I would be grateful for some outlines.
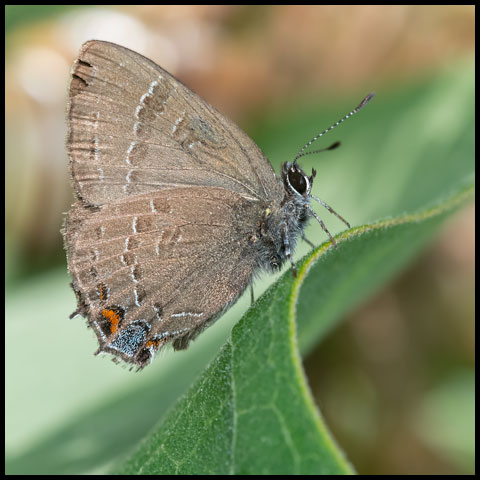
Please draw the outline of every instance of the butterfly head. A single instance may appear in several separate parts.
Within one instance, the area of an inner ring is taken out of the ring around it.
[[[312,169],[312,173],[309,177],[294,160],[293,162],[285,162],[282,167],[282,178],[287,194],[296,197],[301,197],[308,199],[310,195],[313,184],[313,180],[316,174],[315,169]]]

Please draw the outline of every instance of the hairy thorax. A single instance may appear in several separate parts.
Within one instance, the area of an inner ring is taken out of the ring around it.
[[[257,250],[256,260],[258,268],[270,272],[278,271],[287,259],[287,254],[286,247],[288,246],[293,254],[299,238],[303,233],[309,218],[306,199],[292,198],[291,196],[285,195],[283,202],[278,205],[273,205],[264,209],[259,224],[254,244]],[[285,241],[287,238],[287,245]]]

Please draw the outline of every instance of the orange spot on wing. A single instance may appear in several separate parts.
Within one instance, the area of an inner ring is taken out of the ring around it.
[[[113,310],[103,309],[102,314],[110,323],[110,327],[111,333],[115,333],[119,325],[120,319],[120,317],[118,313],[117,313]]]
[[[145,344],[145,348],[149,348],[153,346],[155,348],[153,349],[158,349],[160,347],[160,343],[161,343],[160,339],[155,339],[157,340],[152,340],[148,341],[146,345]]]

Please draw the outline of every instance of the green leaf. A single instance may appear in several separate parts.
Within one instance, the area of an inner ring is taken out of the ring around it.
[[[455,195],[436,206],[415,214],[404,215],[351,229],[338,237],[337,242],[340,246],[338,251],[331,251],[327,243],[305,261],[305,269],[310,269],[308,281],[299,283],[295,286],[297,290],[302,287],[296,315],[300,350],[305,354],[332,328],[341,316],[354,306],[377,290],[379,286],[384,284],[416,255],[419,251],[432,237],[444,220],[469,199],[473,197],[474,185],[467,185]]]
[[[155,474],[269,474],[346,473],[351,470],[327,433],[310,398],[295,344],[295,326],[288,308],[292,284],[290,273],[285,276],[264,294],[233,330],[231,337],[215,360],[151,438],[132,459],[122,473]]]
[[[302,338],[307,345],[310,337],[330,327],[324,318],[334,318],[329,310],[342,311],[369,292],[406,262],[432,234],[444,218],[471,196],[474,187],[469,187],[440,205],[422,212],[352,229],[337,237],[338,250],[327,242],[300,263],[297,279],[288,271],[268,290],[233,329],[231,337],[215,360],[149,439],[141,447],[121,472],[125,474],[340,474],[351,473],[351,468],[329,434],[315,406],[303,373],[296,337],[296,304],[300,294]],[[320,316],[319,328],[312,325],[316,312],[325,310],[326,314]]]

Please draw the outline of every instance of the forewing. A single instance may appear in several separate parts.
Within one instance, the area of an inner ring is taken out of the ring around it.
[[[66,218],[65,236],[68,264],[78,302],[77,312],[88,318],[89,325],[94,329],[100,344],[99,350],[111,353],[127,362],[143,368],[151,359],[155,351],[170,340],[176,348],[185,348],[190,340],[213,321],[220,312],[238,298],[250,281],[255,263],[251,242],[255,229],[255,219],[259,217],[259,202],[248,200],[242,195],[220,188],[183,187],[126,198],[119,202],[113,202],[93,211],[77,202]]]
[[[270,164],[259,148],[241,129],[163,69],[139,54],[117,45],[100,41],[85,42],[71,70],[70,101],[67,114],[69,130],[67,140],[75,191],[84,204],[96,206],[128,197],[173,187],[194,185],[219,186],[252,198],[271,199],[279,195],[281,187]]]

